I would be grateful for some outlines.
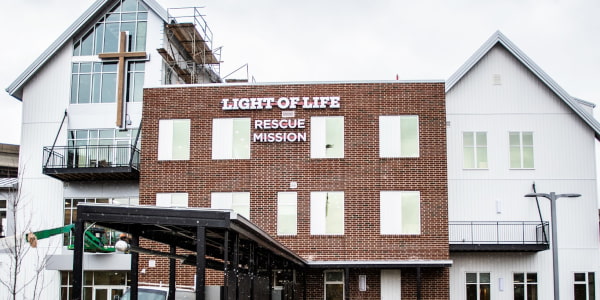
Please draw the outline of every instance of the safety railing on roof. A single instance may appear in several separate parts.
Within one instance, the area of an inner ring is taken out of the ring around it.
[[[450,244],[548,244],[548,222],[530,221],[454,221],[449,223],[449,240]]]
[[[140,150],[131,145],[87,145],[83,146],[64,146],[44,147],[44,169],[51,168],[89,168],[112,167],[130,167],[139,170],[140,160]]]

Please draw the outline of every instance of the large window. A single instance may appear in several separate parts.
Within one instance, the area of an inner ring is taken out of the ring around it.
[[[115,299],[116,296],[122,296],[128,286],[127,284],[130,280],[130,271],[84,271],[83,289],[84,299]],[[72,294],[73,280],[73,275],[71,271],[61,271],[61,300],[74,299]]]
[[[310,138],[311,158],[344,158],[344,116],[335,116],[333,117],[311,117],[311,134]]]
[[[190,152],[190,119],[178,119],[176,120],[159,120],[158,156],[158,160],[189,160]]]
[[[515,300],[538,300],[538,288],[537,273],[513,273],[514,297]]]
[[[574,300],[595,300],[595,272],[581,272],[579,273],[574,273]]]
[[[419,157],[419,123],[418,116],[414,115],[407,115],[403,116],[379,116],[379,129],[380,157]]]
[[[279,192],[278,195],[277,223],[277,235],[296,235],[297,231],[297,192]]]
[[[223,119],[213,119],[212,138],[212,159],[250,159],[250,118],[225,118]]]
[[[123,31],[129,32],[129,47],[128,51],[144,51],[146,47],[147,15],[147,9],[141,1],[133,0],[121,0],[111,11],[100,18],[96,25],[84,34],[78,39],[74,41],[73,56],[86,56],[95,55],[102,53],[118,52],[119,48],[119,33]]]
[[[135,197],[126,197],[122,198],[66,198],[64,201],[65,204],[64,209],[64,226],[69,225],[74,223],[77,219],[77,205],[81,203],[98,203],[118,205],[139,205],[139,198]],[[113,245],[118,240],[118,236],[121,232],[109,231],[105,231],[105,238],[107,239],[108,245]],[[69,233],[65,233],[63,242],[65,246],[72,244],[74,238],[69,231]]]
[[[530,169],[534,168],[533,137],[533,132],[509,132],[510,156],[510,168],[515,169]]]
[[[341,270],[333,270],[329,271],[324,271],[324,282],[325,296],[325,300],[341,300],[345,299],[344,296],[344,272]]]
[[[484,169],[488,168],[487,145],[487,132],[463,132],[463,167],[466,169]]]
[[[420,234],[420,192],[416,191],[380,191],[380,232],[382,235],[397,234]]]
[[[80,130],[69,130],[68,135],[69,154],[68,161],[69,166],[74,167],[106,167],[124,165],[128,165],[130,161],[132,153],[131,145],[133,145],[138,137],[138,129],[132,129],[124,131],[116,129],[82,129]],[[140,140],[138,138],[137,145],[139,149]]]
[[[156,193],[156,206],[169,207],[188,207],[188,193]]]
[[[211,208],[220,209],[230,209],[248,219],[250,219],[250,192],[212,192],[211,195]]]
[[[466,273],[466,300],[490,300],[491,287],[490,282],[490,273]]]
[[[310,217],[310,229],[312,235],[340,235],[344,234],[344,192],[311,192]]]
[[[117,62],[111,62],[106,63],[98,62],[81,62],[72,64],[71,102],[75,104],[92,103],[112,103],[116,101],[117,82]]]

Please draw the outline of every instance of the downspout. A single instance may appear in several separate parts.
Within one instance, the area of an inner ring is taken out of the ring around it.
[[[538,211],[542,228],[543,238],[545,242],[548,242],[547,234],[546,233],[544,224],[541,212],[539,201],[537,196],[535,197]],[[537,193],[536,188],[535,182],[533,182],[532,187],[534,193]]]
[[[48,165],[49,161],[52,156],[54,152],[55,145],[59,136],[63,125],[65,120],[67,117],[67,110],[65,109],[64,115],[62,121],[52,146],[49,153],[48,158],[45,165],[43,166],[45,167]]]

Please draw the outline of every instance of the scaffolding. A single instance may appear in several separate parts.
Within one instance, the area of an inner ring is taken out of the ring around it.
[[[165,33],[167,41],[166,48],[157,49],[158,53],[162,56],[165,63],[169,68],[170,74],[165,74],[167,83],[175,83],[169,78],[171,74],[177,75],[178,83],[192,84],[199,83],[209,83],[222,82],[220,75],[221,51],[221,47],[213,49],[213,34],[198,7],[185,7],[183,8],[173,8],[168,10],[169,21],[165,28]]]

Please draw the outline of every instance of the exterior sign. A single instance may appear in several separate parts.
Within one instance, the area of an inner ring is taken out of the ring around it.
[[[340,96],[334,96],[332,97],[279,97],[278,99],[272,98],[242,98],[222,99],[222,110],[226,111],[235,110],[270,110],[276,107],[282,110],[291,110],[299,108],[306,109],[315,109],[340,108]],[[271,132],[274,130],[305,129],[306,121],[305,119],[284,118],[287,116],[296,116],[293,112],[284,111],[282,114],[283,119],[261,119],[254,120],[254,132],[252,135],[252,142],[306,142],[306,132]]]

